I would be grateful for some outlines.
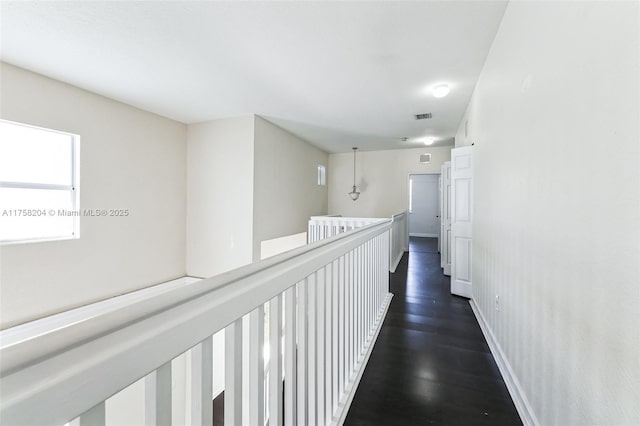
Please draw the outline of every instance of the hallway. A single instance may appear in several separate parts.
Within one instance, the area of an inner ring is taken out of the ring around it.
[[[449,294],[449,278],[443,275],[440,269],[436,238],[412,238],[410,242],[410,252],[405,255],[390,280],[390,290],[394,295],[390,308],[346,419],[345,425],[511,425],[522,424],[467,300]]]

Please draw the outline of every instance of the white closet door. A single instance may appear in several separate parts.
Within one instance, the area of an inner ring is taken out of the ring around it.
[[[452,235],[451,246],[452,250],[451,287],[451,294],[472,298],[472,229],[473,195],[472,170],[473,172],[472,147],[452,148],[451,171],[451,221]]]
[[[441,253],[442,248],[443,228],[443,190],[442,173],[438,180],[439,197],[438,200],[439,204],[438,211],[439,226],[438,243],[438,253]],[[441,268],[443,267],[442,262],[442,254],[441,257]]]

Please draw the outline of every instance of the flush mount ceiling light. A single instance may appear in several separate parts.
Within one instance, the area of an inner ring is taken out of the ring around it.
[[[448,84],[441,84],[434,86],[432,90],[433,96],[437,98],[441,98],[446,96],[449,94],[450,90]]]
[[[435,141],[435,139],[433,138],[427,138],[424,140],[424,144],[428,146],[432,145]]]
[[[348,194],[351,198],[354,202],[355,201],[359,198],[360,192],[357,191],[356,180],[356,152],[358,148],[357,147],[353,147],[354,159],[354,175],[352,192]]]

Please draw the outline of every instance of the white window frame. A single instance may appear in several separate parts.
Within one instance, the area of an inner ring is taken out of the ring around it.
[[[5,181],[0,181],[0,187],[5,188],[28,189],[53,190],[64,190],[68,191],[71,198],[71,211],[77,212],[77,215],[72,216],[73,222],[73,226],[71,235],[65,235],[50,237],[25,238],[12,240],[0,240],[0,245],[6,245],[36,242],[56,241],[76,239],[80,238],[80,223],[79,176],[79,159],[80,137],[79,135],[52,129],[27,124],[8,120],[0,119],[0,122],[8,123],[14,125],[36,129],[49,132],[62,134],[71,138],[71,184],[69,185]]]

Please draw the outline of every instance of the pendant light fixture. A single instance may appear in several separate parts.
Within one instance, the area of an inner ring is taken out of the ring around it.
[[[349,195],[353,201],[355,201],[359,198],[360,192],[357,191],[356,180],[356,152],[358,148],[357,147],[353,147],[354,159],[354,174],[353,187],[352,192],[349,193]]]

